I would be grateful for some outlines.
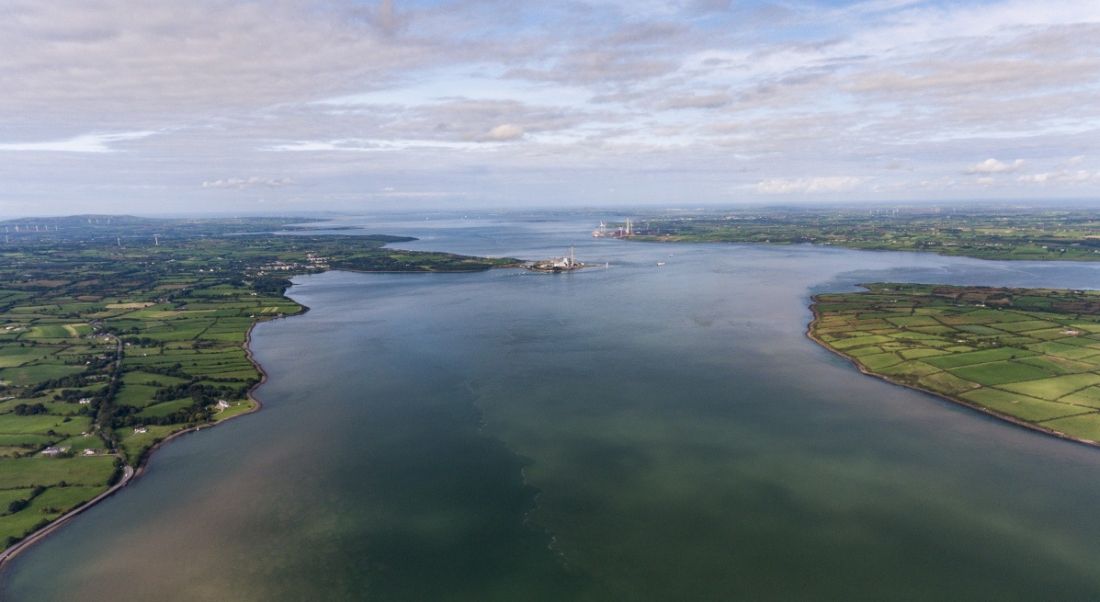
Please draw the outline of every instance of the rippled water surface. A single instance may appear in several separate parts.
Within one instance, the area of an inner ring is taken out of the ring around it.
[[[567,275],[538,275],[516,270],[446,275],[329,273],[297,279],[290,295],[313,309],[303,316],[263,324],[256,329],[253,349],[272,377],[259,392],[264,411],[183,439],[156,453],[146,476],[14,561],[3,573],[0,599],[17,601],[378,600],[1075,599],[1100,598],[1100,451],[1035,434],[928,396],[869,378],[805,338],[808,295],[875,280],[1099,288],[1100,266],[993,262],[902,253],[874,253],[799,246],[665,245],[593,240],[586,234],[601,216],[556,215],[394,216],[341,221],[379,232],[421,236],[404,247],[541,259],[576,243],[578,258],[604,267]]]

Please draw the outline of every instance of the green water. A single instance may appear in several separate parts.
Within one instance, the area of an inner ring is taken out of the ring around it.
[[[809,293],[868,279],[904,279],[1027,285],[1096,286],[1100,272],[1093,266],[1008,264],[925,256],[799,248],[584,243],[577,255],[611,262],[611,268],[563,276],[534,275],[512,270],[456,275],[372,275],[337,273],[301,278],[290,294],[313,309],[306,315],[259,326],[253,348],[273,377],[261,390],[263,412],[180,440],[156,454],[146,476],[10,564],[2,575],[0,599],[18,601],[71,600],[374,600],[1095,599],[1100,592],[1100,452],[1032,433],[866,376],[804,338]],[[542,253],[566,238],[555,230],[542,230],[537,244],[518,242],[488,226],[477,237],[449,231],[423,243],[467,252]]]

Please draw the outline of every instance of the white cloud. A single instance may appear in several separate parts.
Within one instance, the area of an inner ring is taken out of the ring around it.
[[[260,187],[273,188],[277,188],[292,185],[296,182],[289,178],[262,178],[253,176],[246,178],[228,178],[206,181],[202,183],[202,188],[224,188],[239,189]]]
[[[1024,163],[1022,159],[1017,159],[1011,163],[1005,163],[994,158],[990,158],[971,166],[965,172],[969,174],[987,174],[1006,173],[1015,171],[1022,167]]]
[[[126,0],[7,0],[0,24],[0,81],[8,83],[0,97],[0,207],[33,199],[76,207],[93,200],[124,211],[141,205],[151,185],[165,192],[165,210],[221,208],[227,199],[206,189],[262,188],[265,198],[312,209],[332,198],[351,203],[380,182],[397,182],[402,190],[445,190],[472,198],[601,203],[674,201],[688,188],[700,202],[726,202],[731,185],[762,194],[844,193],[845,200],[939,199],[1005,191],[1041,198],[1100,195],[1100,180],[1079,175],[1100,136],[1100,46],[1081,42],[1100,37],[1100,1],[987,0],[959,3],[925,0],[734,2],[726,0],[585,0],[551,3],[283,0],[260,2],[133,3]],[[251,180],[247,174],[290,174],[310,184],[310,196],[291,187]],[[980,178],[995,178],[997,185],[984,192]]]
[[[657,108],[662,109],[674,110],[689,109],[715,109],[725,107],[732,103],[733,99],[727,93],[715,93],[711,94],[700,95],[692,94],[680,96],[674,96],[657,103]]]
[[[462,52],[431,54],[428,39],[405,40],[397,36],[406,14],[395,12],[389,1],[374,9],[302,0],[233,3],[216,0],[196,0],[185,3],[142,3],[114,0],[38,2],[31,0],[7,0],[0,26],[0,74],[8,84],[0,98],[0,113],[24,112],[43,117],[57,114],[59,106],[96,119],[126,115],[137,119],[172,112],[185,116],[230,108],[247,109],[272,103],[302,101],[351,81],[381,81],[395,70],[432,61],[454,62]]]
[[[488,132],[485,138],[486,140],[499,142],[504,141],[511,141],[520,139],[525,135],[525,131],[522,127],[512,124],[502,124],[494,127]]]
[[[399,139],[336,139],[324,141],[299,141],[262,147],[262,151],[291,152],[346,152],[371,153],[416,150],[422,150],[426,151],[441,149],[474,151],[480,150],[487,145],[475,142],[467,142],[440,140]]]
[[[93,133],[76,136],[71,138],[47,141],[35,142],[0,143],[0,151],[53,152],[102,153],[114,152],[118,149],[111,147],[113,143],[140,139],[155,135],[156,131],[137,131],[133,132],[101,133]]]
[[[1043,184],[1052,184],[1056,183],[1067,184],[1077,184],[1100,180],[1100,172],[1094,173],[1084,170],[1059,170],[1061,171],[1039,173],[1019,176],[1017,180],[1022,183]]]
[[[758,182],[755,186],[755,191],[764,194],[819,193],[850,191],[858,187],[863,182],[862,178],[850,176],[829,176],[825,177],[799,178],[793,179],[771,179]]]

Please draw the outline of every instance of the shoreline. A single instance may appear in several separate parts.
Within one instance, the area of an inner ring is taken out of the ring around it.
[[[820,317],[817,307],[818,295],[811,295],[809,308],[813,316],[804,335],[824,349],[848,361],[862,374],[880,379],[892,384],[921,392],[949,402],[958,405],[971,409],[1031,431],[1047,435],[1065,441],[1093,448],[1100,448],[1100,442],[1076,437],[996,411],[963,399],[957,398],[912,384],[896,380],[887,375],[875,373],[869,370],[855,359],[830,346],[815,335],[814,329]]]
[[[871,252],[932,254],[943,257],[967,258],[985,261],[1028,261],[1049,263],[1054,262],[1075,262],[1087,264],[1100,262],[1100,258],[1094,258],[1089,256],[1068,258],[1054,257],[1021,257],[1017,256],[997,257],[988,257],[959,253],[944,253],[936,250],[913,248],[875,248],[851,246],[839,244],[828,244],[809,241],[797,241],[769,242],[746,240],[742,241],[730,240],[695,240],[680,238],[667,238],[643,235],[614,239],[648,243],[677,244],[722,244],[774,246],[794,246],[805,245],[821,248],[834,248],[847,250]]]
[[[154,453],[171,442],[181,437],[214,427],[238,418],[256,413],[263,408],[263,403],[255,394],[256,390],[268,381],[269,376],[267,371],[255,358],[251,345],[253,332],[256,326],[262,323],[304,315],[311,309],[287,296],[285,290],[282,296],[302,308],[300,312],[290,315],[258,319],[249,326],[242,344],[246,357],[260,375],[260,380],[247,391],[246,398],[254,404],[253,408],[224,420],[192,426],[173,433],[155,443],[143,453],[136,467],[124,465],[123,476],[120,481],[95,497],[63,514],[41,529],[30,534],[16,543],[0,552],[0,572],[14,558],[56,531],[83,512],[102,502],[120,491],[146,472],[150,460]],[[480,272],[500,268],[514,268],[519,266],[503,265],[482,269],[460,270],[451,270],[443,272],[400,270],[389,271],[383,270],[368,270],[330,269],[325,271],[343,271],[368,274],[373,273],[464,273]]]
[[[220,425],[238,418],[256,413],[263,408],[263,403],[255,394],[256,390],[268,381],[268,373],[255,358],[251,347],[253,330],[261,323],[303,315],[311,308],[286,297],[289,300],[300,306],[302,310],[292,315],[257,320],[249,327],[242,345],[248,360],[260,374],[260,380],[247,391],[246,398],[255,405],[246,411],[221,421],[196,425],[176,432],[155,443],[144,452],[136,468],[128,465],[123,466],[123,476],[120,481],[95,497],[65,513],[41,529],[30,534],[18,542],[0,552],[0,573],[9,562],[38,542],[42,541],[83,512],[97,505],[120,491],[146,472],[150,460],[156,451],[178,438]]]
[[[41,529],[32,533],[12,546],[0,552],[0,570],[4,567],[7,563],[32,546],[50,535],[86,510],[113,495],[129,484],[136,475],[136,471],[131,466],[127,465],[123,467],[123,476],[120,481],[95,497],[62,515]]]

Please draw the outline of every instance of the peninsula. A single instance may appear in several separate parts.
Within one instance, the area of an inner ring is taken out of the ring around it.
[[[246,348],[251,328],[260,321],[297,314],[306,309],[284,296],[291,276],[330,270],[406,272],[460,272],[519,265],[518,261],[384,248],[386,244],[416,239],[381,235],[316,235],[298,218],[203,219],[148,219],[124,216],[89,215],[60,218],[23,219],[0,223],[0,399],[0,544],[9,549],[0,556],[1,563],[19,542],[124,483],[137,472],[158,442],[250,412],[259,407],[251,392],[263,375]]]
[[[1023,426],[1090,445],[1100,445],[1100,291],[998,288],[917,284],[876,283],[863,285],[868,290],[852,293],[823,294],[813,297],[813,318],[808,334],[814,341],[852,361],[863,372],[949,399]]]

